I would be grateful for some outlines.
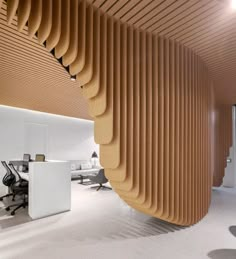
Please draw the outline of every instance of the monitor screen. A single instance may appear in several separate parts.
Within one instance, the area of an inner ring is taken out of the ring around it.
[[[23,161],[25,162],[29,162],[30,160],[30,156],[31,158],[30,154],[24,154],[23,157]]]
[[[45,160],[45,155],[43,154],[36,154],[35,159],[36,162],[44,162]]]

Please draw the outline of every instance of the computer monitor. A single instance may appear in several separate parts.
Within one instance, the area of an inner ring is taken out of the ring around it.
[[[23,157],[23,166],[22,171],[24,172],[28,171],[29,163],[31,156],[30,154],[24,154]]]
[[[31,157],[31,155],[29,154],[24,154],[23,157],[23,161],[25,162],[29,162]]]
[[[43,154],[36,154],[35,158],[35,162],[45,162],[45,155]]]

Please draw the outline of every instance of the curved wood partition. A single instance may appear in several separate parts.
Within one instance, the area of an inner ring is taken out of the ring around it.
[[[58,1],[53,0],[21,1],[9,1],[8,8],[8,22],[10,23],[18,8],[18,27],[20,31],[28,19],[29,38],[38,32],[39,41],[43,42],[50,51],[55,48],[55,56],[62,59],[63,64],[68,67],[71,75],[76,75],[82,89],[84,97],[88,99],[90,115],[95,119],[95,141],[100,144],[100,151],[101,163],[105,169],[106,175],[114,189],[125,202],[135,209],[155,217],[180,225],[190,225],[196,223],[207,213],[211,196],[212,176],[214,172],[214,184],[218,186],[222,181],[227,153],[232,141],[230,137],[231,108],[214,104],[213,91],[213,85],[206,66],[199,57],[190,49],[174,41],[150,32],[139,29],[115,19],[84,0]],[[47,7],[47,12],[42,12],[43,7]]]

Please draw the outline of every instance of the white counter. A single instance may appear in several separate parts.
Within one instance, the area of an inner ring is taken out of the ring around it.
[[[44,217],[62,212],[69,211],[71,208],[71,181],[70,166],[69,162],[61,161],[49,161],[45,162],[29,162],[29,173],[21,173],[21,177],[29,181],[29,189],[28,200],[29,202],[28,209],[30,217],[33,219]]]

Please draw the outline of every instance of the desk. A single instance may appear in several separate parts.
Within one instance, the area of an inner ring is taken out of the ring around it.
[[[28,211],[29,215],[32,219],[36,219],[71,210],[71,181],[70,166],[69,162],[61,161],[48,161],[46,162],[29,162],[29,169],[28,173],[19,172],[21,177],[29,182],[28,205]]]

